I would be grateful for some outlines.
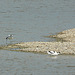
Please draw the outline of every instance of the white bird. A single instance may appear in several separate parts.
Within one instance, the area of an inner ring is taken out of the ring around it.
[[[6,38],[6,43],[7,45],[7,40],[9,40],[13,39],[13,35],[11,34],[12,35],[8,35]]]
[[[59,55],[60,53],[61,52],[51,51],[47,51],[48,54],[53,55]]]

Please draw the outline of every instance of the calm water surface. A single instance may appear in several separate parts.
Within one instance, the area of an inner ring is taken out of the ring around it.
[[[0,44],[5,44],[6,41],[5,38],[8,34],[14,34],[14,43],[18,42],[35,41],[53,41],[54,39],[45,38],[42,36],[46,36],[49,35],[54,34],[61,31],[72,28],[75,28],[75,0],[0,0]]]
[[[75,75],[75,56],[71,55],[60,55],[56,57],[55,56],[51,56],[47,54],[36,54],[32,53],[18,52],[12,51],[0,50],[0,75]]]
[[[4,45],[6,44],[6,40],[5,39],[8,34],[13,34],[14,36],[14,40],[13,38],[12,43],[24,42],[31,41],[54,41],[54,39],[50,38],[46,38],[42,37],[45,36],[49,35],[54,34],[61,31],[72,28],[75,28],[75,0],[0,0],[0,45]],[[46,54],[36,54],[32,53],[18,52],[10,51],[0,50],[0,75],[75,75],[75,56],[69,55],[60,55],[57,57],[52,57]]]

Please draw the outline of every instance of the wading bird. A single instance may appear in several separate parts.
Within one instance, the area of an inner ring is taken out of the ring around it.
[[[53,55],[59,55],[60,53],[61,52],[51,51],[47,51],[48,54]]]
[[[11,34],[7,36],[6,39],[6,43],[7,45],[7,40],[12,40],[13,39],[13,35]]]

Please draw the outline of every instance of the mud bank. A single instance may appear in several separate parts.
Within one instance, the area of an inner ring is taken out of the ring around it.
[[[56,35],[51,35],[47,37],[50,37],[54,38],[59,39],[59,41],[71,42],[75,42],[75,28],[67,30],[57,33]]]
[[[17,44],[15,45],[19,46],[24,47],[26,48],[22,48],[21,51],[35,52],[39,52],[46,53],[46,51],[51,51],[51,50],[59,52],[62,54],[75,54],[75,43],[69,42],[62,42],[64,43],[60,42],[26,42]]]
[[[64,42],[58,41],[60,42],[23,42],[15,44],[4,46],[0,46],[0,49],[11,50],[18,51],[31,52],[37,52],[46,53],[48,51],[53,51],[51,50],[59,52],[62,54],[75,54],[75,29],[71,29],[69,30],[63,31],[57,34],[58,35],[53,35],[49,37],[54,37],[55,39],[55,37],[59,39],[61,38],[67,42],[62,41]]]

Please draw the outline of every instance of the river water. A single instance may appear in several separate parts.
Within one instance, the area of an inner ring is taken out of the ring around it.
[[[42,36],[46,36],[50,35],[55,34],[61,31],[72,28],[75,28],[75,0],[0,0],[0,45],[5,45],[6,43],[6,39],[7,35],[12,34],[14,35],[14,40],[13,38],[12,43],[24,42],[37,41],[46,41],[44,42],[51,41],[55,41],[55,39],[50,38],[46,38]],[[69,75],[73,75],[75,74],[74,70],[75,70],[74,62],[75,56],[69,55],[60,55],[57,57],[52,57],[46,54],[38,54],[30,53],[20,52],[16,52],[10,51],[0,50],[0,75],[35,75]],[[8,43],[10,42],[8,39]]]
[[[19,42],[36,41],[53,41],[55,40],[51,38],[45,38],[42,36],[46,36],[54,34],[67,29],[74,28],[75,28],[75,0],[0,0],[0,44],[5,44],[6,42],[6,40],[5,39],[8,34],[12,34],[14,35],[14,39],[13,42],[15,43]]]
[[[63,55],[55,56],[51,56],[47,54],[37,54],[31,53],[21,52],[9,51],[3,50],[5,51],[1,50],[0,51],[0,75],[75,75],[75,56],[71,55]]]

